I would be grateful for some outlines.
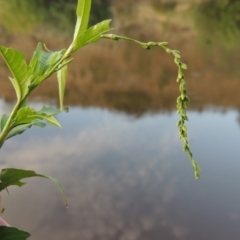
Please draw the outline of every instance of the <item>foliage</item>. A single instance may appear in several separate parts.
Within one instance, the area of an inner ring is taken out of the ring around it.
[[[154,47],[160,47],[170,54],[174,55],[174,61],[178,69],[178,75],[177,80],[180,85],[180,95],[177,100],[177,108],[180,118],[178,125],[181,140],[184,145],[184,151],[187,151],[195,172],[195,178],[199,178],[200,168],[193,159],[187,138],[187,129],[185,123],[188,119],[186,111],[189,100],[186,94],[186,81],[183,73],[183,69],[187,69],[187,65],[182,62],[179,51],[170,49],[167,42],[149,42],[145,43],[129,38],[112,34],[104,34],[112,29],[109,26],[111,20],[105,20],[96,24],[88,29],[88,27],[91,5],[91,0],[79,0],[76,13],[77,15],[77,20],[74,33],[73,40],[68,49],[52,52],[45,47],[45,50],[40,42],[29,64],[26,61],[24,54],[14,49],[5,47],[0,45],[0,52],[4,60],[12,74],[10,80],[16,92],[17,100],[15,105],[9,117],[5,114],[1,117],[0,124],[0,148],[6,140],[18,134],[21,134],[32,126],[37,126],[44,127],[47,123],[58,127],[62,127],[55,116],[61,111],[66,109],[63,104],[64,98],[64,91],[67,74],[67,65],[73,60],[72,55],[78,50],[88,44],[96,42],[101,38],[116,40],[125,40],[133,42],[139,45],[145,49],[150,49]],[[44,107],[39,111],[28,106],[28,98],[32,91],[48,78],[57,72],[59,91],[60,110],[50,107]],[[55,182],[58,186],[63,194],[64,200],[67,206],[66,196],[60,183],[53,178],[46,175],[36,173],[32,171],[8,168],[2,170],[1,175],[0,191],[7,189],[10,186],[15,185],[20,187],[24,185],[21,179],[32,177],[42,177],[47,178]],[[19,232],[13,228],[0,228],[0,235],[6,233],[8,239],[11,233],[13,238],[17,238]],[[22,240],[26,239],[29,235],[22,233]]]
[[[16,186],[20,187],[26,184],[25,183],[20,181],[25,178],[36,177],[42,177],[51,180],[57,184],[62,193],[64,201],[66,206],[68,206],[67,200],[66,197],[64,190],[62,186],[57,180],[52,177],[46,175],[34,173],[36,172],[32,171],[19,169],[10,168],[6,169],[2,169],[1,171],[0,178],[0,191],[1,191],[8,188],[10,186],[16,185]]]
[[[25,0],[21,1],[15,0],[10,1],[0,0],[0,18],[1,24],[12,31],[18,31],[23,32],[31,30],[35,28],[39,22],[43,21],[44,15],[42,10],[40,6],[36,4],[36,5],[29,3],[29,1]],[[26,16],[28,19],[28,21],[26,21]]]
[[[24,231],[19,230],[16,228],[10,227],[0,226],[0,239],[3,240],[23,240],[27,239],[30,235],[30,234]]]
[[[169,2],[171,1],[167,2],[157,1],[158,2],[154,2],[152,3],[153,7],[157,10],[164,11],[170,11],[174,9],[177,4],[176,2]]]
[[[210,45],[211,47],[214,46],[216,41],[226,47],[234,47],[238,45],[238,40],[240,36],[240,2],[238,1],[227,0],[221,1],[212,1],[208,0],[201,3],[196,6],[194,13],[195,23],[200,34],[200,40],[206,44]]]
[[[37,26],[41,24],[45,24],[49,26],[49,22],[52,27],[64,32],[68,33],[73,29],[75,22],[75,18],[76,0],[33,0],[35,1],[27,0],[14,0],[8,1],[4,0],[0,0],[0,21],[2,25],[6,27],[9,31],[18,32],[28,32],[34,30]],[[91,11],[92,13],[88,22],[92,25],[106,18],[111,17],[110,8],[110,0],[94,0],[92,4]],[[16,16],[13,18],[12,16]],[[61,24],[57,23],[61,22]]]

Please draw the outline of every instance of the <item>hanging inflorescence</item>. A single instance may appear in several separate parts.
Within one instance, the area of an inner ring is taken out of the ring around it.
[[[178,71],[177,82],[179,82],[179,87],[180,95],[177,99],[177,112],[180,116],[180,118],[177,124],[179,131],[180,139],[183,143],[183,151],[187,152],[190,160],[194,169],[194,175],[197,180],[200,176],[200,172],[201,170],[199,166],[195,160],[193,159],[193,155],[191,150],[187,136],[187,127],[184,121],[188,121],[187,112],[186,113],[188,106],[189,100],[190,102],[188,95],[187,97],[186,84],[186,80],[182,70],[187,70],[187,65],[181,61],[180,51],[176,50],[172,50],[168,47],[168,43],[166,42],[146,42],[148,43],[141,42],[137,40],[126,37],[113,34],[104,34],[100,37],[115,40],[120,40],[120,39],[129,41],[134,42],[138,44],[142,47],[146,49],[150,49],[153,47],[157,47],[157,46],[162,48],[168,53],[173,55],[174,57],[174,61],[178,68]]]

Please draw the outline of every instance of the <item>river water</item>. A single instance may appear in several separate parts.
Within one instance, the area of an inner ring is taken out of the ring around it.
[[[61,113],[58,118],[62,125],[62,129],[47,126],[45,129],[33,128],[18,136],[7,141],[1,150],[1,168],[11,167],[27,169],[53,176],[59,180],[65,188],[69,206],[67,210],[56,186],[46,179],[36,178],[26,180],[27,184],[21,188],[12,187],[8,189],[10,193],[2,192],[5,210],[3,216],[11,225],[30,232],[32,240],[48,239],[71,240],[155,240],[164,239],[203,240],[208,239],[215,240],[240,240],[240,177],[239,173],[240,163],[240,104],[239,48],[226,48],[219,46],[215,49],[200,46],[197,41],[183,31],[183,38],[188,36],[187,42],[192,44],[175,43],[185,57],[189,67],[187,75],[189,95],[192,100],[188,114],[189,141],[195,158],[202,170],[200,179],[195,181],[191,164],[182,149],[176,126],[178,119],[175,109],[175,102],[178,92],[178,87],[175,82],[176,71],[171,58],[158,59],[162,67],[157,67],[156,62],[161,53],[138,53],[144,50],[131,47],[131,55],[126,54],[130,51],[128,44],[119,44],[123,48],[122,52],[114,45],[99,45],[113,51],[107,56],[101,54],[101,50],[90,47],[84,52],[84,56],[76,56],[76,62],[81,63],[78,70],[70,70],[70,83],[66,93],[66,102],[70,109],[69,113]],[[51,82],[30,100],[30,105],[38,109],[44,104],[56,106],[57,98],[49,89],[57,91]],[[14,97],[7,86],[1,90],[0,113],[9,112],[13,105]],[[103,66],[113,64],[113,69],[108,72],[102,71]],[[116,66],[111,61],[119,53]],[[105,77],[97,79],[96,72]],[[74,77],[83,77],[75,82]],[[12,40],[13,45],[20,42]],[[24,42],[19,47],[24,49]],[[87,52],[90,56],[86,61]],[[72,69],[77,67],[76,63]]]

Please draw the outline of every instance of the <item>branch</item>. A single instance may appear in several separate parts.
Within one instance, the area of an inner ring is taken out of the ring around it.
[[[180,118],[177,124],[179,131],[180,139],[183,143],[183,151],[186,151],[188,154],[188,156],[194,169],[194,175],[197,180],[200,176],[200,172],[201,170],[199,166],[195,160],[193,159],[193,155],[191,150],[187,136],[187,128],[184,121],[188,121],[187,113],[186,111],[188,107],[189,99],[187,95],[186,86],[186,80],[182,70],[187,70],[187,65],[181,61],[181,59],[180,52],[177,50],[173,50],[168,47],[168,43],[166,42],[146,42],[148,43],[143,42],[130,38],[113,34],[104,34],[100,36],[103,38],[119,41],[117,40],[124,40],[133,42],[139,45],[145,49],[150,49],[153,47],[160,47],[164,49],[168,54],[172,54],[174,57],[174,61],[178,68],[178,71],[177,82],[179,82],[179,87],[180,95],[177,99],[177,113],[179,114]]]

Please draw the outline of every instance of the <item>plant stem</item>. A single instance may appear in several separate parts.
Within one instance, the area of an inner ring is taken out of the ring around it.
[[[15,105],[7,121],[1,134],[0,135],[0,148],[1,148],[11,128],[11,124],[13,119],[18,111],[20,106],[21,106],[21,101],[18,101]]]
[[[150,49],[150,48],[159,46],[164,48],[164,47],[168,46],[168,43],[166,42],[149,42],[145,43],[134,39],[123,36],[121,36],[113,34],[105,34],[101,35],[101,38],[105,38],[118,41],[119,40],[121,39],[124,40],[130,41],[138,44],[142,47],[146,49]]]

